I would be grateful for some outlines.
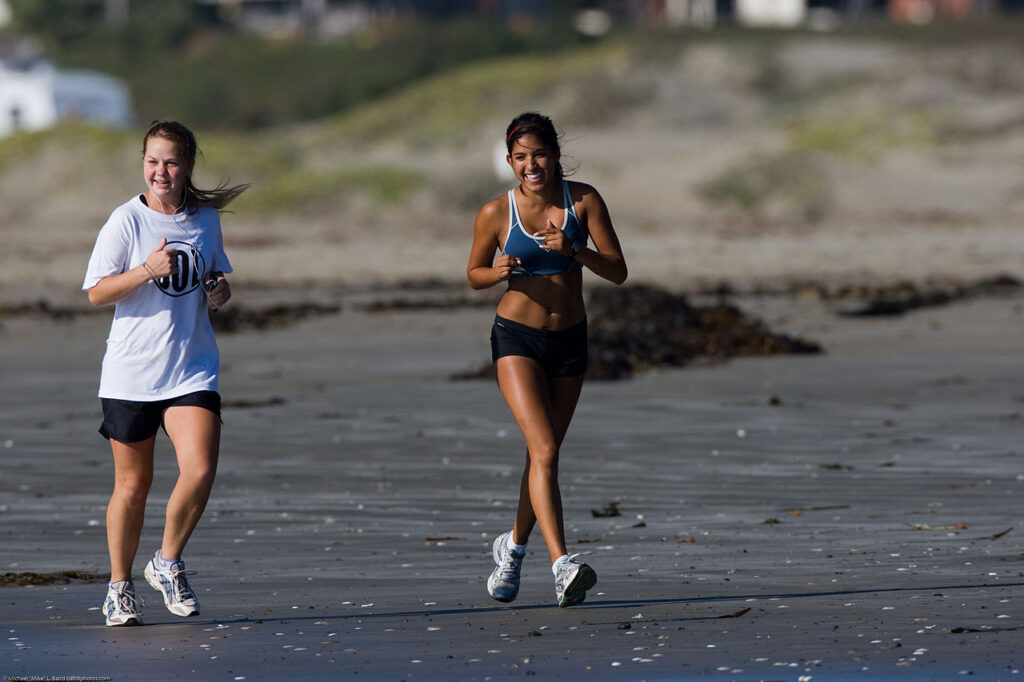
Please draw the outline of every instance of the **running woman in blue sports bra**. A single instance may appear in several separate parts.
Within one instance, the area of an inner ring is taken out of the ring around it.
[[[627,278],[627,268],[604,201],[592,186],[563,179],[558,134],[549,118],[536,113],[525,113],[513,120],[506,130],[507,160],[520,184],[506,194],[487,203],[477,215],[467,273],[471,287],[481,290],[507,281],[507,289],[500,301],[490,339],[499,387],[526,440],[527,454],[514,528],[496,537],[492,549],[495,567],[488,580],[488,592],[496,601],[511,602],[517,597],[527,541],[535,525],[539,525],[552,560],[557,602],[563,607],[581,603],[597,579],[595,571],[566,549],[558,471],[559,451],[579,398],[587,362],[587,327],[582,286],[582,267],[617,285]]]

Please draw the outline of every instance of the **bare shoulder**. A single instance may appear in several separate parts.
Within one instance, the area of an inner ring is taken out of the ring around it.
[[[569,191],[574,203],[586,213],[602,211],[606,210],[604,201],[596,188],[589,184],[580,182],[569,181]]]
[[[600,193],[591,185],[586,183],[575,181],[568,181],[570,195],[574,203],[587,202],[596,200],[601,201]]]
[[[479,226],[485,225],[497,227],[501,225],[508,220],[508,203],[506,195],[501,195],[485,203],[477,214],[476,223]]]

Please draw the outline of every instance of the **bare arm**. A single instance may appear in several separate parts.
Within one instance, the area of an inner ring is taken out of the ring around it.
[[[479,290],[488,288],[508,279],[519,263],[519,259],[501,254],[495,259],[494,254],[499,249],[498,235],[503,222],[502,199],[495,199],[485,205],[478,214],[474,226],[474,237],[467,269],[467,277],[472,288]]]
[[[95,307],[100,307],[113,304],[121,300],[151,279],[167,276],[177,272],[176,249],[165,250],[166,238],[161,243],[147,258],[143,264],[122,273],[103,278],[87,292],[90,303]]]
[[[628,271],[618,238],[614,230],[606,204],[598,192],[588,185],[582,185],[584,191],[580,203],[586,226],[595,248],[584,247],[575,255],[575,259],[599,276],[615,284],[621,284],[627,279]]]

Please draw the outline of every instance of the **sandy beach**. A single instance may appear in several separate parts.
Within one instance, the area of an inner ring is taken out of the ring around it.
[[[145,627],[108,629],[100,612],[108,566],[103,519],[113,480],[109,446],[99,435],[98,377],[111,311],[91,311],[79,288],[96,234],[112,209],[143,189],[136,134],[71,126],[0,145],[0,454],[0,622],[6,627],[0,671],[6,680],[649,680],[654,681],[1021,680],[1024,666],[1024,462],[1021,429],[1024,418],[1024,174],[1024,80],[1020,42],[971,32],[961,41],[857,30],[822,36],[799,32],[684,36],[640,46],[601,45],[556,65],[515,60],[467,66],[328,121],[252,132],[198,131],[210,163],[198,170],[203,187],[225,179],[253,184],[223,220],[234,299],[243,326],[220,334],[225,425],[217,487],[185,555],[203,611],[193,620],[173,617],[140,578],[144,557],[156,549],[176,466],[166,438],[158,441],[156,474],[136,570]],[[518,601],[504,606],[486,596],[491,541],[511,525],[525,446],[493,381],[452,379],[487,364],[496,291],[470,292],[464,276],[476,210],[509,186],[493,169],[493,152],[510,117],[529,108],[549,113],[563,130],[567,165],[605,197],[630,266],[629,286],[653,284],[700,299],[724,299],[773,330],[821,344],[820,354],[740,358],[649,370],[622,381],[587,382],[560,460],[568,541],[598,572],[598,583],[582,606],[558,610],[541,536],[532,539]],[[903,314],[859,315],[877,293],[907,287],[921,294]],[[1002,275],[1017,285],[994,290],[972,284]],[[533,68],[551,79],[518,78]]]
[[[599,583],[582,607],[557,609],[540,536],[531,544],[519,600],[510,606],[491,601],[485,592],[490,540],[510,524],[523,445],[493,383],[448,378],[487,359],[488,307],[366,313],[358,295],[336,297],[341,310],[277,330],[221,334],[225,430],[218,484],[187,557],[202,604],[200,617],[184,620],[166,613],[155,592],[143,586],[145,628],[109,629],[98,612],[105,585],[87,581],[0,588],[7,635],[2,673],[10,679],[82,676],[119,680],[361,679],[846,680],[1020,679],[1023,520],[1017,500],[1024,490],[1020,440],[1024,295],[972,300],[887,318],[843,318],[826,302],[777,296],[745,297],[735,302],[774,328],[815,339],[825,347],[823,355],[747,359],[641,374],[627,381],[589,382],[561,457],[568,540],[598,571]],[[98,435],[97,369],[109,317],[103,312],[60,320],[28,315],[5,318],[1,354],[6,376],[0,430],[4,450],[2,571],[105,573],[104,512],[112,477],[107,445]],[[159,542],[160,519],[175,465],[162,440],[142,553]]]

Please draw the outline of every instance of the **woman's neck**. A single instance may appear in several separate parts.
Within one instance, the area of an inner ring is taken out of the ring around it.
[[[526,190],[521,183],[518,188],[520,195],[529,203],[537,205],[550,205],[558,203],[561,193],[561,187],[562,183],[559,179],[552,184],[547,184],[541,187],[540,191],[535,192]]]
[[[184,207],[184,202],[182,198],[179,198],[176,203],[170,204],[163,201],[151,192],[147,192],[145,195],[146,204],[152,209],[166,215],[173,215],[179,213]]]

